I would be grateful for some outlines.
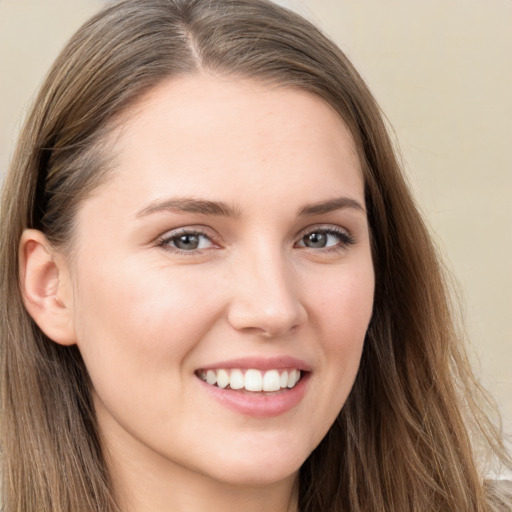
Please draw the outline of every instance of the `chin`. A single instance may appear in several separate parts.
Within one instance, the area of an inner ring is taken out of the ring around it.
[[[280,483],[289,479],[293,479],[297,476],[300,466],[288,467],[281,466],[277,467],[246,464],[244,463],[226,471],[216,472],[207,476],[217,481],[231,486],[244,487],[262,487]]]
[[[215,460],[215,465],[211,464],[206,474],[216,480],[227,484],[239,486],[262,486],[274,484],[291,478],[295,478],[302,465],[309,455],[309,451],[302,451],[300,456],[296,451],[274,449],[260,452],[256,454],[250,450],[236,453],[233,449],[228,456],[221,456]],[[237,457],[228,457],[233,454]]]

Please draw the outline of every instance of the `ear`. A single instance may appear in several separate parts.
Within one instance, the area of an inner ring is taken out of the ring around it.
[[[28,312],[39,327],[51,340],[63,345],[74,345],[76,341],[72,311],[72,290],[67,263],[63,255],[54,251],[43,233],[32,229],[24,230],[20,243],[19,254],[20,283],[23,301]]]

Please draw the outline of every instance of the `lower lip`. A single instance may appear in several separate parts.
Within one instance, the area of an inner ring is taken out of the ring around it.
[[[310,373],[306,373],[297,384],[294,388],[271,393],[259,392],[247,392],[225,389],[210,385],[198,378],[199,382],[210,396],[227,407],[239,413],[256,418],[270,418],[283,414],[297,406],[303,398],[309,381]]]

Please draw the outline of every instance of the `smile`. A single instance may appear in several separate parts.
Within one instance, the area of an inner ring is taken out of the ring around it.
[[[287,369],[270,369],[265,371],[261,371],[257,369],[221,369],[200,370],[196,373],[202,380],[208,384],[222,389],[243,390],[251,392],[276,392],[285,389],[293,389],[301,379],[301,371],[293,368]]]

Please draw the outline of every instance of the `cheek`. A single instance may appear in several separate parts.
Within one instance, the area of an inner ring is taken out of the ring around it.
[[[199,341],[209,329],[216,318],[219,304],[211,289],[205,290],[205,280],[189,272],[172,272],[151,266],[142,268],[125,260],[122,266],[108,265],[92,268],[89,264],[82,273],[74,306],[78,345],[92,373],[98,367],[110,366],[109,370],[124,373],[127,378],[135,373],[154,372],[155,367],[175,367]]]
[[[204,289],[204,280],[194,278],[191,273],[163,271],[162,268],[138,266],[137,271],[126,263],[122,267],[104,265],[101,270],[85,268],[78,288],[79,292],[75,306],[75,319],[77,323],[78,345],[91,379],[96,396],[104,409],[128,429],[132,418],[139,418],[142,429],[151,429],[151,422],[157,421],[168,426],[171,403],[175,418],[186,412],[187,378],[193,369],[189,363],[189,356],[200,343],[215,321],[217,312],[214,294]],[[141,418],[141,403],[146,411],[153,411],[145,418]],[[172,390],[172,393],[159,393],[158,390]]]
[[[374,293],[374,272],[370,261],[366,264],[362,264],[333,273],[331,277],[324,280],[324,285],[311,294],[311,308],[324,338],[334,345],[333,348],[354,344],[358,345],[362,343],[372,314]]]
[[[319,333],[323,349],[322,353],[323,364],[326,369],[321,389],[315,390],[325,411],[326,425],[330,426],[346,401],[355,380],[359,366],[366,333],[373,309],[374,273],[370,263],[349,271],[336,273],[324,286],[310,297],[313,310],[312,319],[315,329]]]

